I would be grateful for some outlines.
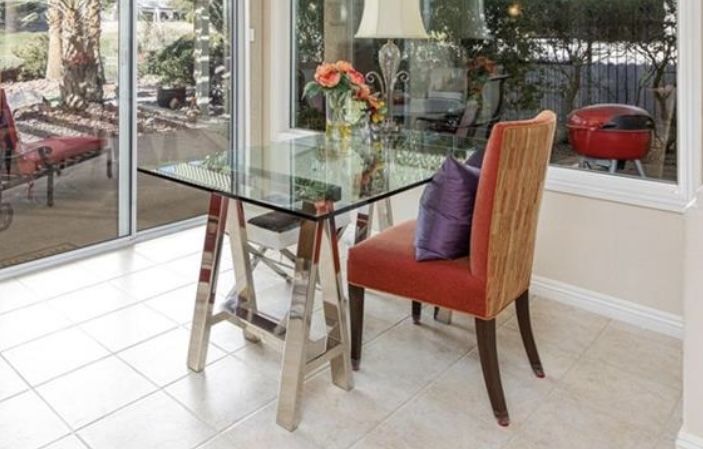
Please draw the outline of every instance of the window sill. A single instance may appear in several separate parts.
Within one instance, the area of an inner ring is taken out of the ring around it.
[[[307,137],[319,134],[318,132],[313,131],[305,129],[297,128],[290,128],[277,133],[274,139],[277,142],[283,142],[299,138]]]
[[[629,177],[583,171],[555,166],[550,166],[546,187],[548,191],[567,194],[649,208],[683,214],[691,201],[677,184]]]

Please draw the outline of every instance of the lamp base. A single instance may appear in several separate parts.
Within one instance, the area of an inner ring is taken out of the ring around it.
[[[388,91],[392,92],[396,81],[402,55],[400,49],[391,38],[381,48],[378,55],[379,65]]]
[[[386,98],[385,99],[387,111],[386,118],[379,128],[379,131],[384,134],[398,133],[399,129],[393,118],[394,95],[396,84],[399,79],[399,71],[402,55],[400,49],[391,38],[381,48],[378,55],[379,64],[383,78]]]
[[[393,118],[394,94],[396,85],[399,81],[406,83],[409,81],[409,74],[405,71],[399,71],[401,62],[402,54],[399,48],[391,38],[381,48],[378,55],[378,60],[381,73],[370,71],[366,76],[368,83],[377,83],[380,90],[381,95],[384,99],[387,110],[386,117],[383,122],[375,126],[375,132],[378,134],[392,134],[400,132],[400,128],[395,122]]]

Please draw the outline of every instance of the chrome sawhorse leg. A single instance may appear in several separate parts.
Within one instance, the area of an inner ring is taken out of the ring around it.
[[[292,301],[287,323],[258,311],[246,233],[246,219],[241,201],[225,199],[218,195],[212,194],[189,349],[188,365],[191,370],[199,372],[205,368],[211,326],[222,321],[228,321],[243,328],[246,339],[257,342],[263,339],[283,349],[283,364],[278,407],[277,422],[288,430],[295,430],[300,422],[302,388],[304,376],[327,363],[331,364],[333,383],[346,390],[353,388],[345,298],[342,292],[338,239],[334,217],[319,221],[306,221],[302,222],[295,263],[295,275],[293,281]],[[221,311],[214,311],[217,276],[225,229],[229,231],[232,254],[237,284]],[[310,341],[310,330],[318,273],[322,287],[324,302],[323,310],[328,334],[320,340]],[[332,213],[332,203],[317,206],[319,213]]]
[[[239,312],[245,311],[246,313],[242,318],[248,321],[252,321],[254,316],[258,313],[252,266],[249,251],[249,245],[246,232],[246,226],[247,222],[242,202],[237,200],[230,200],[230,209],[226,227],[230,240],[230,246],[236,283],[234,289],[230,294],[230,298],[234,298],[234,302],[228,302],[228,307],[236,303]],[[246,340],[255,343],[259,342],[260,338],[253,334],[244,326],[243,333]]]
[[[187,363],[189,368],[196,372],[201,372],[204,368],[206,363],[212,320],[220,258],[225,230],[229,200],[215,194],[211,196],[206,229],[206,233],[201,265],[197,288],[195,308],[193,317]]]
[[[194,313],[188,357],[188,367],[195,372],[200,372],[205,368],[211,327],[223,317],[214,314],[214,303],[216,295],[217,280],[225,230],[228,231],[236,281],[236,285],[230,296],[235,298],[239,313],[246,312],[242,318],[251,320],[257,312],[256,295],[254,287],[251,263],[247,250],[246,221],[242,203],[213,194],[210,201],[210,206]],[[250,333],[245,327],[244,334],[246,339],[257,343],[260,338]]]
[[[305,375],[326,363],[330,362],[333,383],[346,391],[353,388],[350,354],[348,323],[346,312],[347,305],[342,290],[337,230],[333,216],[325,220],[316,222],[304,221],[301,225],[295,264],[295,273],[293,283],[292,303],[288,320],[277,414],[277,423],[290,431],[295,430],[301,421],[301,396]],[[323,293],[323,308],[327,331],[323,350],[315,349],[316,342],[310,341],[310,326],[318,273]],[[328,212],[332,211],[331,203],[325,204]]]

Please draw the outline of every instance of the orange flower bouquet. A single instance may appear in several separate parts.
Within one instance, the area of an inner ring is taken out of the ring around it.
[[[323,63],[317,67],[314,80],[305,86],[303,97],[308,98],[321,94],[326,97],[327,126],[326,133],[328,138],[335,141],[348,141],[351,137],[353,127],[368,113],[375,124],[382,121],[385,114],[385,105],[371,90],[366,82],[363,74],[358,71],[348,61],[340,61],[334,64],[330,63]]]

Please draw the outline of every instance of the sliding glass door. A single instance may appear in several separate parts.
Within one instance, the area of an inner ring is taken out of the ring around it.
[[[129,161],[119,157],[119,138],[125,127],[120,121],[119,59],[120,35],[119,5],[113,1],[97,0],[8,0],[0,3],[0,165],[0,269],[63,253],[117,238],[128,232],[128,227],[120,224],[120,198],[128,193],[127,185],[119,186],[120,172],[129,168]]]
[[[183,0],[168,2],[152,0],[139,0],[136,42],[138,50],[137,61],[137,114],[138,128],[137,147],[139,164],[148,164],[186,158],[198,158],[232,148],[234,139],[233,124],[234,55],[233,48],[233,0]],[[139,231],[202,215],[206,212],[207,197],[203,192],[139,174],[137,202],[138,206],[137,217]]]
[[[237,31],[244,16],[244,0],[0,0],[0,277],[9,272],[2,269],[19,266],[121,238],[135,237],[138,232],[204,215],[208,199],[203,193],[137,174],[137,165],[206,155],[235,148],[237,104],[242,102],[235,93],[243,51]]]

